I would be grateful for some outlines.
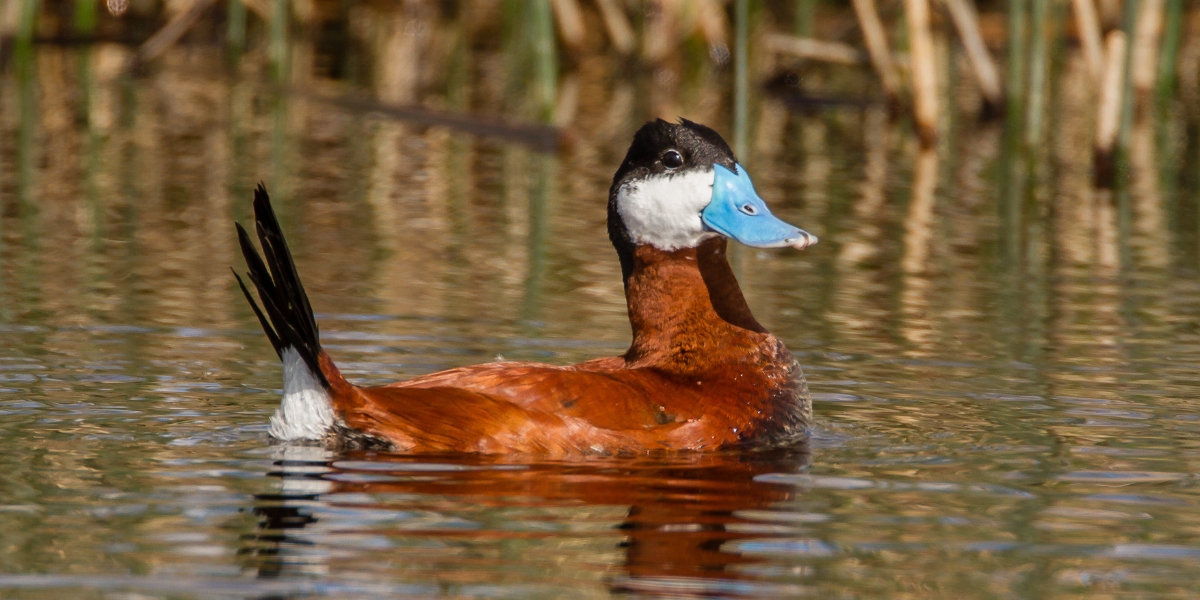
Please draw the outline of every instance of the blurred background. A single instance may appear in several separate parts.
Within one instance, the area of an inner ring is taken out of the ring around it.
[[[0,596],[63,597],[63,589],[136,590],[143,597],[419,596],[606,597],[616,592],[689,596],[1092,597],[1098,590],[1192,598],[1200,532],[1200,376],[1200,3],[1181,0],[362,0],[0,0],[0,572]],[[354,382],[372,385],[498,357],[566,363],[623,352],[630,337],[618,262],[605,233],[606,190],[635,129],[653,117],[694,119],[723,133],[775,214],[821,237],[808,251],[733,249],[732,262],[757,317],[793,349],[808,374],[818,423],[802,457],[654,465],[631,475],[631,465],[415,465],[283,456],[265,442],[265,423],[278,402],[279,365],[228,269],[242,268],[231,221],[248,221],[252,187],[261,180],[270,190],[331,353]]]
[[[981,260],[1020,273],[1012,282],[1023,287],[1065,265],[1091,265],[1108,275],[1143,266],[1166,268],[1176,251],[1195,257],[1200,152],[1200,8],[1180,0],[1043,0],[769,1],[495,0],[363,2],[344,0],[4,0],[0,33],[0,200],[4,234],[0,318],[20,322],[22,313],[53,313],[56,319],[130,320],[111,311],[149,301],[136,319],[206,321],[242,311],[223,266],[237,263],[228,221],[245,216],[247,191],[261,179],[281,203],[301,253],[355,255],[308,267],[310,284],[387,312],[475,315],[477,300],[514,318],[535,318],[545,286],[597,298],[607,313],[620,314],[621,294],[602,232],[607,182],[636,127],[647,119],[687,117],[723,131],[772,203],[823,238],[798,268],[844,268],[865,264],[923,283],[935,272],[980,273]],[[456,302],[429,298],[439,271]]]

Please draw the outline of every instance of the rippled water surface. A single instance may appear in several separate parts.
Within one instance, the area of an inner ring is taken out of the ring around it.
[[[776,212],[822,238],[810,251],[736,251],[734,265],[758,318],[787,342],[807,370],[817,423],[809,446],[781,453],[563,462],[450,456],[421,458],[272,447],[264,432],[279,395],[280,368],[228,271],[239,262],[231,222],[247,219],[251,186],[262,179],[272,191],[331,354],[357,383],[378,383],[500,357],[562,364],[623,351],[628,339],[619,268],[604,231],[606,187],[633,130],[648,115],[681,114],[729,131],[727,98],[705,86],[623,82],[608,61],[584,62],[571,109],[572,142],[556,154],[440,128],[425,128],[260,89],[224,72],[219,54],[179,51],[141,80],[108,77],[124,48],[39,49],[33,75],[7,74],[0,101],[0,596],[17,598],[332,597],[861,597],[1079,597],[1102,593],[1183,598],[1200,593],[1200,318],[1195,177],[1180,175],[1174,156],[1195,158],[1197,129],[1141,123],[1133,132],[1130,187],[1116,193],[1092,191],[1077,141],[1089,137],[1064,93],[1053,138],[1032,160],[1009,157],[1002,127],[962,120],[935,153],[920,154],[906,124],[889,124],[879,106],[800,114],[756,96],[745,163]],[[478,111],[497,111],[481,90]]]

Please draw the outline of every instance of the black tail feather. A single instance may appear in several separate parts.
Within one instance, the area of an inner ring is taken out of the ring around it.
[[[277,354],[282,360],[282,350],[285,346],[278,337],[267,318],[263,313],[255,301],[245,285],[241,277],[231,267],[231,269],[240,288],[253,310]]]
[[[249,270],[247,274],[262,302],[261,310],[241,278],[234,273],[240,287],[249,302],[272,345],[281,358],[286,347],[294,348],[325,386],[329,383],[320,368],[318,357],[320,352],[319,331],[307,296],[301,283],[288,247],[264,186],[260,183],[256,188],[254,201],[255,227],[263,252],[261,258],[249,235],[241,225],[235,223],[242,252]]]

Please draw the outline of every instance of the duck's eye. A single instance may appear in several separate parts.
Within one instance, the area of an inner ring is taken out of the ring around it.
[[[741,211],[748,215],[757,215],[757,208],[750,204],[746,204],[741,207]]]
[[[674,169],[683,165],[683,158],[680,153],[675,150],[669,150],[664,153],[661,159],[664,166],[670,169]]]

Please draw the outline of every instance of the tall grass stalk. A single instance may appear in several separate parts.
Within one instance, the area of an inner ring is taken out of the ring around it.
[[[1047,38],[1049,27],[1049,0],[1032,0],[1032,11],[1030,27],[1030,41],[1029,45],[1030,59],[1028,93],[1026,109],[1026,142],[1032,148],[1036,148],[1042,138],[1042,126],[1045,104],[1049,56]]]
[[[734,87],[734,151],[740,158],[744,159],[746,150],[748,119],[748,40],[749,0],[736,0],[735,13]]]
[[[95,30],[97,19],[97,12],[96,8],[97,0],[76,0],[74,7],[72,23],[75,33],[79,35],[91,36]]]
[[[794,31],[797,36],[806,38],[813,37],[815,28],[815,12],[817,0],[795,0],[795,16]]]
[[[286,82],[287,72],[288,37],[289,2],[285,0],[272,0],[271,7],[271,20],[269,26],[270,46],[269,54],[273,79],[278,83]]]
[[[227,11],[227,23],[226,40],[230,61],[235,64],[245,49],[246,35],[246,8],[242,0],[228,0]]]
[[[1156,94],[1159,100],[1160,110],[1174,93],[1177,74],[1177,61],[1181,43],[1184,17],[1183,12],[1183,0],[1167,0],[1164,22],[1165,26],[1158,68],[1157,87]]]
[[[1140,0],[1125,0],[1122,21],[1122,28],[1126,35],[1127,47],[1123,69],[1124,73],[1123,86],[1121,94],[1121,115],[1117,138],[1117,145],[1116,152],[1118,160],[1118,176],[1124,169],[1119,166],[1125,164],[1125,156],[1128,149],[1134,114],[1134,93],[1132,69],[1134,50],[1134,44],[1138,41],[1136,38],[1137,18],[1140,12]]]
[[[1025,60],[1027,46],[1026,42],[1027,0],[1008,0],[1008,40],[1007,61],[1008,119],[1009,123],[1019,123],[1026,96],[1025,91]]]
[[[36,27],[38,14],[40,10],[40,0],[8,0],[19,3],[19,14],[17,20],[17,27],[14,38],[16,52],[18,55],[31,53],[34,34]]]
[[[539,118],[546,122],[552,121],[553,117],[557,84],[557,62],[552,11],[549,0],[534,0],[531,6],[532,42],[535,60],[535,73],[539,104]]]

